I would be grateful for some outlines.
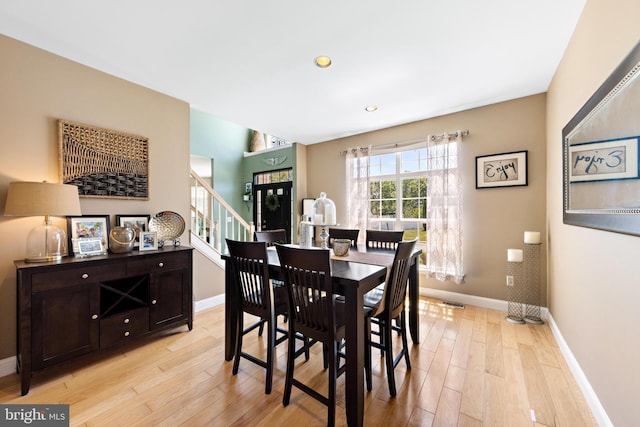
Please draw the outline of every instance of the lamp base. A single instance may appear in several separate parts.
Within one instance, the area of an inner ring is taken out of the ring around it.
[[[26,258],[25,257],[24,262],[29,263],[35,263],[59,261],[64,257],[61,255],[50,255],[52,256],[38,257],[34,257]]]
[[[24,261],[30,263],[59,261],[67,254],[66,233],[60,228],[55,225],[49,223],[47,218],[43,224],[35,227],[29,234],[27,241],[27,253]]]

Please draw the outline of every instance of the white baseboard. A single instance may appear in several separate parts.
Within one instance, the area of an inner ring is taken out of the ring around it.
[[[225,294],[219,295],[202,300],[194,302],[194,311],[197,312],[219,305],[224,304],[225,300]]]
[[[10,357],[0,360],[0,377],[1,377],[14,373],[16,373],[16,356],[10,356]]]
[[[552,316],[549,315],[548,322],[554,336],[562,354],[585,397],[599,426],[606,427],[613,427],[613,424],[609,418],[605,410],[602,406],[595,392],[591,386],[588,380],[561,334]]]
[[[614,427],[597,396],[561,334],[547,308],[542,307],[541,312],[541,317],[548,322],[561,351],[588,403],[599,425],[606,427]],[[420,295],[443,300],[507,312],[507,301],[493,299],[421,287],[419,291]],[[194,311],[198,312],[224,303],[224,294],[194,302]],[[0,360],[0,377],[16,372],[16,355]]]

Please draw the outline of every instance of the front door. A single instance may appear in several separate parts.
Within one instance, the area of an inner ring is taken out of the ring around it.
[[[259,184],[254,186],[254,222],[258,230],[264,230],[285,229],[287,236],[287,242],[291,243],[292,215],[292,181],[267,184]]]

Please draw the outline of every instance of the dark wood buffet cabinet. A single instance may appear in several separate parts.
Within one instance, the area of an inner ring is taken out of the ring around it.
[[[86,258],[64,258],[61,262],[39,263],[15,262],[17,274],[17,368],[21,376],[21,391],[24,396],[29,390],[32,373],[71,358],[110,347],[161,330],[186,324],[191,331],[193,323],[192,284],[192,248],[183,246],[169,246],[155,251],[137,251]]]

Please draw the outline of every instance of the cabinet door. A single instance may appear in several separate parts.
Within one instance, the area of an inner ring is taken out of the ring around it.
[[[154,273],[150,275],[150,297],[151,301],[150,310],[150,329],[162,327],[169,324],[188,323],[191,330],[191,304],[190,279],[189,270],[185,269],[180,269],[159,273]]]
[[[38,369],[58,362],[73,357],[96,350],[99,346],[99,285],[95,283],[87,284],[49,291],[34,293],[32,297],[32,341],[33,369]]]

